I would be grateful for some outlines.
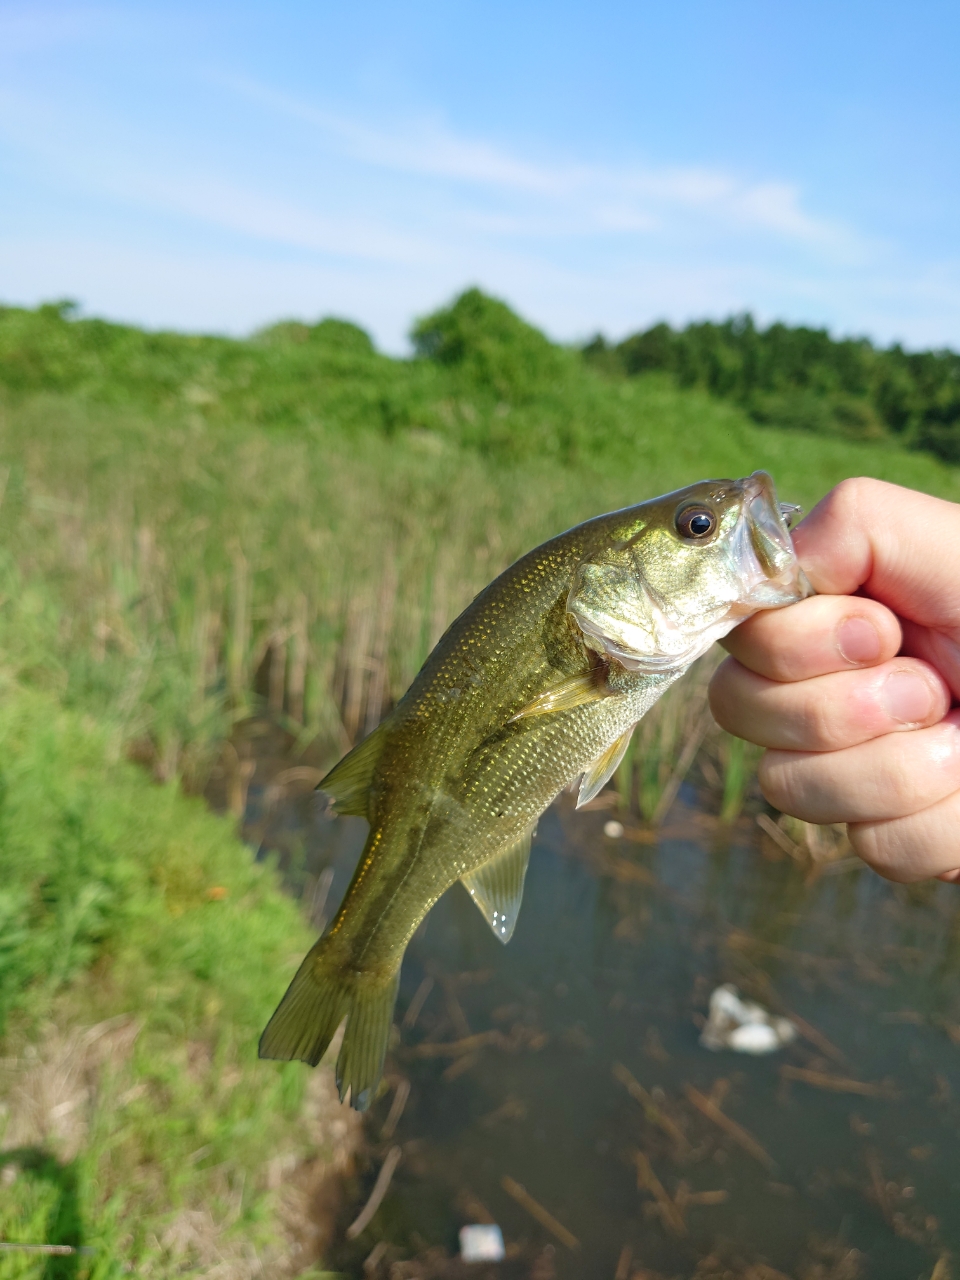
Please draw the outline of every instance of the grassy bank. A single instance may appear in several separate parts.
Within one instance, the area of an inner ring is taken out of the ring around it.
[[[328,1078],[321,1074],[310,1084],[298,1069],[257,1062],[257,1032],[309,937],[294,905],[280,893],[268,868],[255,865],[228,825],[174,787],[156,787],[140,769],[118,758],[118,735],[59,705],[51,693],[20,688],[5,680],[0,699],[0,962],[0,1016],[3,1022],[0,1240],[79,1247],[86,1252],[54,1258],[11,1253],[0,1254],[0,1277],[201,1274],[218,1265],[223,1276],[254,1275],[263,1264],[282,1275],[294,1254],[282,1212],[300,1182],[340,1172],[351,1144],[342,1142]]]
[[[200,781],[235,717],[264,704],[332,758],[370,727],[400,694],[445,626],[480,587],[524,550],[574,522],[707,476],[742,475],[760,466],[772,471],[784,497],[809,506],[844,475],[871,474],[951,497],[960,496],[957,470],[888,439],[866,442],[758,426],[735,404],[678,387],[666,373],[607,377],[577,351],[557,347],[502,305],[473,290],[415,326],[416,358],[402,361],[378,354],[363,331],[343,321],[279,324],[248,340],[149,333],[96,320],[74,320],[64,308],[0,309],[0,574],[5,582],[0,614],[5,654],[28,681],[55,686],[67,703],[112,718],[159,777]]]
[[[335,1149],[342,1124],[325,1074],[308,1083],[301,1071],[256,1061],[256,1035],[309,938],[295,906],[279,892],[269,869],[255,865],[226,822],[117,757],[118,739],[42,693],[5,684],[0,699],[0,885],[0,1014],[5,1034],[0,1073],[0,1240],[73,1246],[87,1252],[60,1257],[0,1253],[0,1277],[203,1274],[217,1262],[222,1276],[258,1275],[262,1264],[281,1275],[294,1255],[282,1212],[301,1184],[342,1170],[349,1142]]]

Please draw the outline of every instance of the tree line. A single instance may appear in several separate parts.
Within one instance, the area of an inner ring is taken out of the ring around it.
[[[634,377],[655,371],[670,375],[681,387],[696,388],[737,402],[760,424],[873,440],[890,435],[953,463],[960,463],[960,354],[948,349],[907,352],[899,343],[882,349],[866,338],[833,338],[827,330],[776,323],[762,329],[748,312],[720,322],[698,322],[677,330],[662,322],[612,345],[600,334],[583,348],[586,360],[613,376]]]

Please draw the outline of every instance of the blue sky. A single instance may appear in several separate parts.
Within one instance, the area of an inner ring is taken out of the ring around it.
[[[20,4],[0,0],[0,299],[24,304],[68,295],[92,313],[158,326],[243,333],[282,316],[341,315],[359,320],[387,350],[402,350],[410,321],[473,282],[499,295],[556,337],[570,341],[600,330],[617,337],[664,317],[675,322],[751,309],[762,321],[779,318],[916,345],[960,345],[960,5],[772,0],[675,0],[671,3],[533,2],[292,3]]]

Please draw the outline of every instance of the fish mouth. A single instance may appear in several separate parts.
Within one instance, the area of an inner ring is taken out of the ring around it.
[[[787,523],[787,518],[798,513],[800,508],[778,502],[774,482],[767,472],[757,471],[737,483],[742,495],[740,515],[731,543],[731,552],[744,590],[733,610],[746,614],[756,610],[783,607],[813,594],[813,590],[798,562]]]

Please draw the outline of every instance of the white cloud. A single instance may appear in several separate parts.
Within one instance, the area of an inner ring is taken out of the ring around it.
[[[406,121],[401,128],[375,128],[315,107],[248,80],[216,76],[217,82],[256,103],[307,125],[356,161],[404,174],[438,178],[512,194],[521,193],[556,206],[564,223],[575,210],[584,228],[644,232],[656,229],[672,213],[699,214],[709,221],[742,230],[760,230],[788,240],[843,251],[853,249],[859,239],[847,228],[804,211],[798,186],[780,181],[754,182],[720,170],[701,168],[620,166],[538,162],[518,157],[488,142],[461,136],[434,121]]]
[[[124,179],[124,191],[154,205],[171,209],[217,227],[271,243],[303,249],[317,253],[364,259],[374,262],[405,264],[423,263],[437,258],[437,249],[426,237],[406,234],[368,217],[325,216],[304,205],[278,198],[251,187],[198,174],[180,173],[162,181],[142,174],[133,179],[128,170]]]

